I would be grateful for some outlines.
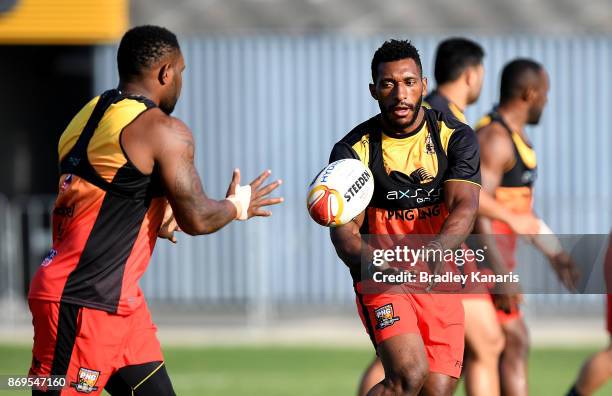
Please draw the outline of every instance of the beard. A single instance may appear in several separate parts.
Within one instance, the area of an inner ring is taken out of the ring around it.
[[[168,115],[169,115],[174,111],[177,101],[178,98],[174,97],[170,98],[164,98],[166,99],[160,101],[159,106],[159,107],[162,111]]]
[[[418,116],[422,103],[423,99],[423,95],[421,95],[418,101],[412,106],[407,107],[413,107],[413,112],[412,116],[408,122],[403,122],[392,118],[389,114],[393,111],[390,109],[398,104],[386,108],[381,104],[379,102],[379,109],[380,107],[382,117],[391,128],[400,131],[409,128],[414,125]]]
[[[178,101],[180,95],[181,85],[177,83],[176,79],[174,79],[165,94],[160,100],[159,107],[165,114],[169,115],[173,112]]]
[[[531,108],[529,112],[527,121],[528,125],[538,125],[542,115],[543,111],[543,109],[537,108]]]
[[[481,89],[480,89],[476,92],[471,92],[468,98],[467,104],[471,105],[478,101],[479,98],[481,93]]]

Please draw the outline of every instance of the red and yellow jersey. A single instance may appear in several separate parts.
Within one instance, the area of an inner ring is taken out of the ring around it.
[[[529,143],[523,140],[520,134],[509,127],[497,111],[493,111],[481,119],[475,128],[477,133],[482,128],[494,122],[500,123],[507,131],[512,141],[513,145],[514,156],[513,160],[504,171],[501,183],[494,193],[496,201],[513,212],[518,214],[531,213],[533,210],[533,185],[536,179],[537,173],[537,164],[535,151]],[[510,227],[506,224],[498,221],[494,221],[493,226],[496,233],[505,234],[511,233]]]
[[[361,160],[373,172],[375,188],[373,197],[366,211],[366,217],[361,234],[379,234],[394,235],[417,234],[438,234],[449,213],[444,201],[444,184],[449,181],[462,181],[479,185],[480,181],[480,166],[479,147],[474,133],[470,128],[453,117],[430,109],[426,109],[423,124],[412,133],[405,135],[395,135],[384,130],[378,115],[359,125],[335,145],[330,156],[330,162],[344,158],[353,158]]]
[[[122,131],[141,114],[155,105],[146,98],[126,95],[117,90],[110,90],[90,101],[72,120],[61,136],[59,144],[60,170],[59,190],[53,213],[53,246],[32,280],[28,298],[65,302],[115,313],[130,313],[143,303],[143,295],[138,283],[150,260],[164,213],[166,203],[157,172],[146,176],[134,166],[122,148],[120,140]]]

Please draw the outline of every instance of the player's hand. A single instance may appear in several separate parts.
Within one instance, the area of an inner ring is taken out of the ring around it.
[[[531,235],[535,235],[539,233],[540,227],[540,220],[536,217],[531,214],[515,214],[508,220],[508,224],[515,234],[528,237]]]
[[[523,299],[522,295],[518,294],[493,294],[492,296],[494,305],[496,309],[504,311],[506,314],[510,314],[513,310],[517,310],[519,305],[522,303]]]
[[[282,184],[282,180],[277,180],[262,187],[263,182],[271,175],[271,170],[266,170],[250,183],[250,199],[246,218],[249,219],[256,216],[268,217],[272,215],[271,211],[262,209],[265,207],[278,204],[284,201],[284,197],[270,198],[269,195]],[[233,176],[232,181],[229,187],[226,197],[232,196],[236,194],[237,189],[240,184],[240,169],[235,169]]]
[[[157,235],[160,238],[167,239],[174,243],[178,243],[174,232],[179,232],[181,231],[175,219],[171,206],[167,203],[166,206],[162,223]]]
[[[568,253],[563,251],[549,258],[550,263],[557,275],[559,279],[568,290],[574,292],[576,291],[576,285],[580,277],[580,275],[576,264]]]
[[[512,309],[516,310],[523,301],[523,297],[518,286],[519,285],[512,285],[500,282],[501,283],[496,283],[492,295],[494,305],[497,309],[502,310],[507,314],[511,313]]]

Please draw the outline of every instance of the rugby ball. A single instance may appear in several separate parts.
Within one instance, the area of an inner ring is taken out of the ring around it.
[[[345,224],[349,222],[366,209],[372,197],[374,190],[374,183],[371,171],[361,161],[354,159],[343,159],[331,163],[321,170],[308,187],[307,202],[307,208],[312,219],[323,226],[333,227]]]

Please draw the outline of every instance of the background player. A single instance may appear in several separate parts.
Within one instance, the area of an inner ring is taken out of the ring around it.
[[[471,396],[493,396],[500,395],[498,363],[504,343],[504,337],[496,318],[496,311],[489,294],[465,293],[459,295],[462,300],[465,313],[466,350],[463,371],[466,393]],[[451,38],[440,43],[436,53],[434,73],[438,87],[426,99],[427,103],[435,110],[452,114],[462,122],[467,123],[464,113],[466,106],[474,103],[479,99],[484,77],[484,68],[483,63],[484,51],[480,45],[470,40],[462,38]]]
[[[53,218],[53,248],[37,272],[31,284],[29,299],[35,331],[31,375],[67,375],[68,386],[61,394],[100,393],[104,387],[113,395],[174,395],[164,364],[156,331],[138,282],[149,262],[158,232],[172,240],[173,225],[170,216],[166,216],[166,229],[160,230],[168,199],[181,230],[192,235],[212,233],[234,220],[271,215],[263,207],[281,202],[282,198],[269,198],[268,194],[278,187],[280,181],[261,187],[269,172],[264,172],[248,186],[240,187],[240,172],[236,169],[224,200],[213,200],[205,194],[194,164],[194,145],[192,133],[182,121],[170,116],[180,95],[184,62],[175,34],[158,26],[141,26],[128,31],[121,40],[117,57],[120,80],[118,89],[107,91],[87,104],[72,120],[62,135],[59,144],[61,176]],[[46,394],[60,394],[58,390]],[[32,393],[43,394],[42,389]]]
[[[331,237],[338,254],[350,269],[355,283],[358,311],[384,366],[385,378],[369,391],[367,395],[450,395],[460,371],[463,352],[463,311],[460,301],[456,296],[431,293],[417,294],[364,294],[361,279],[361,264],[362,234],[435,234],[438,248],[458,247],[471,230],[477,210],[479,189],[479,158],[477,141],[471,129],[454,118],[420,106],[427,86],[417,50],[407,41],[391,40],[383,44],[375,53],[371,64],[373,81],[370,87],[371,96],[379,103],[381,113],[358,126],[333,147],[330,161],[346,158],[358,158],[372,169],[376,188],[370,207],[351,223],[331,229]],[[421,196],[394,200],[388,194],[391,188],[410,189],[418,194],[424,184],[429,189],[443,189],[443,193],[430,201]],[[380,313],[384,308],[390,313],[391,323],[382,320]],[[415,216],[392,216],[397,212],[411,213]],[[433,216],[419,216],[426,210]]]
[[[434,74],[437,86],[425,99],[426,103],[432,108],[444,112],[449,112],[462,122],[468,124],[464,114],[466,107],[476,102],[480,95],[484,78],[484,67],[483,63],[484,51],[480,45],[473,41],[463,38],[451,38],[441,42],[438,46],[436,52]]]
[[[536,156],[524,130],[525,126],[538,124],[547,100],[549,85],[547,73],[541,65],[529,59],[517,59],[507,64],[502,71],[499,106],[480,122],[477,131],[481,152],[482,179],[483,187],[480,196],[479,216],[476,229],[479,233],[504,235],[496,238],[496,248],[503,254],[490,262],[495,273],[504,273],[515,268],[514,253],[517,235],[522,235],[544,253],[564,284],[571,290],[577,278],[575,266],[568,254],[562,250],[559,243],[550,230],[533,212],[533,185],[536,175]],[[495,294],[496,304],[505,304],[510,297],[509,309],[498,309],[498,316],[505,338],[505,344],[500,361],[500,374],[502,395],[528,395],[527,373],[528,339],[527,329],[519,310],[519,298],[517,294]],[[492,257],[494,249],[492,245],[487,255]],[[499,264],[499,257],[503,257],[503,264]]]

